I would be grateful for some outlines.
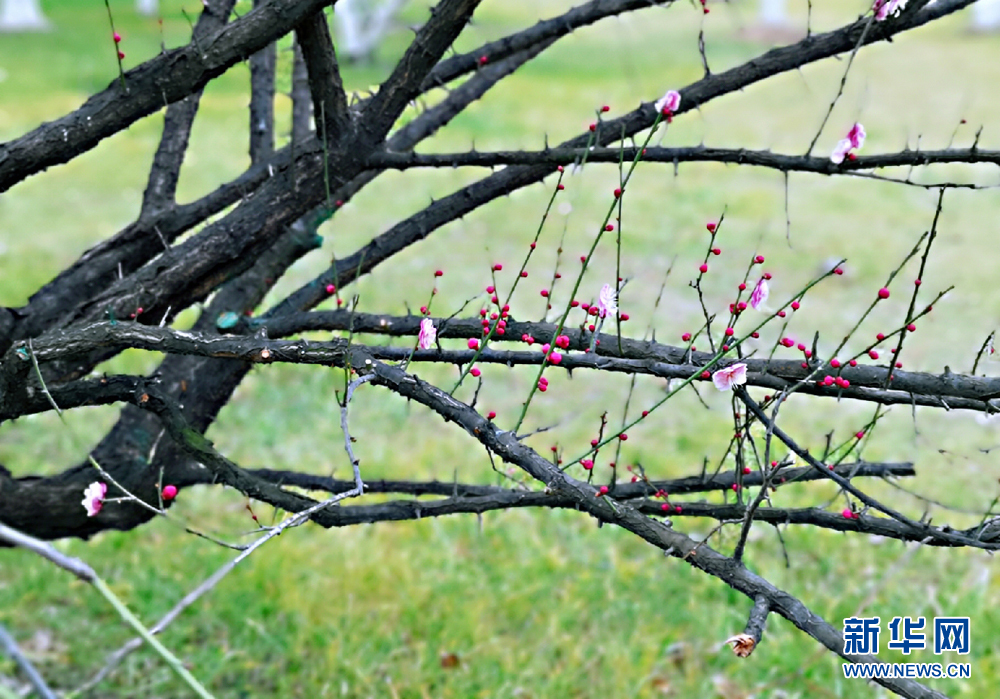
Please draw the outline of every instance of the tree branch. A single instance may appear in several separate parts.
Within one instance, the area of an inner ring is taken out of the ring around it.
[[[165,114],[163,130],[158,148],[154,156],[146,188],[144,192],[139,218],[143,219],[173,203],[181,167],[187,148],[191,129],[198,107],[202,92],[199,88],[183,99],[168,106]],[[225,25],[236,0],[217,0],[206,6],[192,32],[192,44],[205,40]]]
[[[251,97],[249,113],[250,125],[250,141],[249,152],[252,166],[263,163],[271,158],[275,145],[274,120],[275,75],[277,56],[277,42],[272,42],[264,48],[252,55],[249,60],[251,89]],[[254,10],[263,5],[263,0],[254,0]]]
[[[789,593],[784,591],[705,544],[695,542],[683,534],[642,514],[627,504],[613,501],[608,497],[597,497],[593,486],[575,479],[517,440],[514,434],[502,430],[468,406],[456,400],[446,393],[397,368],[378,362],[359,349],[351,348],[351,366],[377,374],[376,382],[401,396],[426,406],[446,420],[457,424],[503,461],[517,465],[534,478],[542,482],[551,493],[571,499],[579,508],[605,523],[616,525],[631,532],[665,552],[721,580],[754,601],[762,597],[769,602],[772,612],[780,615],[833,652],[852,663],[879,663],[877,657],[845,654],[843,635]],[[876,682],[905,697],[942,699],[942,695],[912,680],[879,678]]]
[[[330,4],[330,0],[273,0],[222,28],[206,39],[161,54],[124,74],[125,90],[117,77],[104,91],[94,95],[80,108],[61,118],[43,125],[19,138],[0,145],[0,193],[27,177],[54,165],[66,162],[143,117],[194,92],[238,62],[287,33],[304,19]]]
[[[836,165],[827,157],[787,155],[764,151],[693,146],[673,148],[648,147],[642,155],[642,161],[674,164],[684,162],[713,162],[756,166],[784,172],[797,171],[826,175],[861,174],[868,170],[891,167],[921,166],[945,163],[986,163],[1000,165],[1000,151],[975,148],[922,151],[905,150],[894,153],[866,155]],[[450,153],[376,152],[369,157],[368,165],[372,167],[401,170],[417,167],[445,168],[464,167],[493,167],[519,165],[571,165],[585,158],[588,163],[618,163],[623,160],[628,162],[636,158],[638,149],[634,147],[620,148],[557,148],[538,151],[500,151],[494,152],[474,151]]]
[[[314,110],[314,119],[320,130],[321,141],[329,146],[347,135],[350,130],[350,117],[337,59],[324,12],[320,11],[308,18],[296,27],[297,46],[300,48],[307,71]]]
[[[409,103],[421,93],[423,80],[462,31],[481,0],[441,0],[431,11],[432,17],[417,33],[404,55],[398,62],[391,75],[383,82],[375,96],[363,107],[359,121],[367,142],[373,145],[381,142]]]

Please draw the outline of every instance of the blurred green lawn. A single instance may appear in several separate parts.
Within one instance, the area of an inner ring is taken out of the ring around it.
[[[163,639],[219,697],[315,697],[881,696],[882,690],[842,678],[839,661],[778,617],[770,618],[765,641],[748,661],[740,661],[719,644],[744,626],[750,601],[623,533],[571,512],[517,512],[328,531],[303,527],[267,545],[165,632]],[[722,310],[752,253],[765,253],[775,298],[787,298],[832,258],[848,257],[847,274],[813,291],[789,331],[830,351],[932,219],[936,193],[866,180],[790,176],[787,241],[784,179],[776,172],[707,165],[641,166],[625,200],[621,266],[631,280],[621,300],[635,336],[652,324],[665,342],[697,327],[699,312],[689,282],[705,246],[704,223],[727,210],[717,258],[706,281],[709,303]],[[487,96],[421,149],[534,148],[579,133],[602,103],[615,115],[701,77],[698,7],[682,3],[604,22],[566,39]],[[748,564],[835,624],[860,610],[879,616],[972,616],[972,680],[931,684],[954,697],[994,697],[1000,677],[1000,594],[985,553],[937,550],[798,528],[782,529],[790,560],[787,569],[775,531],[761,527],[754,533]],[[966,35],[961,15],[861,53],[816,152],[826,153],[857,118],[868,128],[867,153],[968,143],[982,124],[981,147],[999,147],[1000,100],[992,89],[1000,56],[1000,37]],[[75,161],[27,180],[0,198],[0,303],[14,307],[92,244],[115,232],[135,217],[163,118],[146,118]],[[488,283],[489,263],[519,264],[551,190],[552,180],[493,204],[437,232],[357,284],[362,309],[402,313],[425,303],[436,267],[445,269],[434,308],[446,315]],[[981,341],[997,324],[995,232],[1000,206],[996,192],[949,192],[924,289],[956,288],[908,342],[903,359],[907,369],[968,371]],[[240,464],[347,474],[334,393],[343,377],[317,369],[271,366],[252,373],[208,435]],[[7,140],[72,109],[116,76],[106,15],[100,3],[44,2],[56,31],[38,35],[0,35],[0,140]],[[89,676],[130,633],[89,588],[21,551],[0,553],[0,622],[10,627],[54,686],[70,689]],[[996,429],[965,414],[895,409],[865,448],[869,459],[915,460],[919,475],[905,486],[963,510],[985,510],[997,494]],[[846,65],[833,59],[726,97],[677,119],[662,142],[805,151]],[[488,459],[460,431],[378,389],[365,388],[352,403],[352,422],[365,478],[436,478],[495,483]],[[149,624],[233,554],[157,521],[132,533],[104,533],[90,542],[59,542],[60,549],[88,560]],[[324,227],[325,249],[294,266],[275,298],[437,196],[482,175],[481,171],[384,174]],[[710,411],[687,394],[633,431],[619,461],[642,462],[654,478],[686,475],[721,457],[731,426],[726,398],[704,393]],[[246,168],[248,68],[240,64],[206,89],[178,194],[186,202]],[[569,211],[552,215],[513,308],[517,318],[538,317],[560,237],[565,234],[562,291],[609,205],[618,174],[612,166],[593,166],[566,178]],[[556,440],[575,456],[585,449],[605,408],[619,422],[629,378],[553,375],[549,393],[537,396],[525,427],[556,426],[531,442],[542,451]],[[55,472],[81,459],[118,412],[104,408],[74,411],[64,426],[49,414],[0,426],[0,461],[18,475]],[[784,411],[784,427],[818,450],[827,431],[840,440],[870,419],[873,407],[794,397]],[[755,8],[745,2],[714,7],[705,24],[708,60],[716,73],[747,60],[766,47],[741,38]],[[233,539],[251,526],[243,498],[217,488],[185,491],[171,513]],[[187,696],[159,659],[143,649],[91,696]],[[567,1],[484,3],[459,51],[558,12]],[[485,366],[481,409],[497,411],[501,427],[512,425],[533,374]],[[156,21],[136,18],[130,1],[111,2],[129,67],[155,54],[162,39]],[[375,65],[346,69],[346,86],[360,93],[381,80],[409,36],[403,30],[385,44]],[[910,265],[853,346],[900,320],[914,270]],[[169,47],[187,41],[195,3],[164,2],[163,39]],[[775,505],[823,504],[837,493],[825,484],[779,490]],[[583,285],[590,296],[615,273],[614,240],[607,238]],[[815,6],[814,29],[833,29],[865,9],[864,2]],[[995,171],[953,165],[914,177],[996,183]],[[870,489],[917,518],[926,505],[882,483]],[[109,363],[108,371],[151,369],[156,357],[133,351]],[[643,379],[632,400],[633,413],[662,395],[662,384]],[[934,521],[966,526],[977,520],[934,507]],[[278,96],[279,145],[287,140],[289,100]],[[712,524],[678,518],[674,526],[704,535]],[[450,381],[450,371],[420,366],[421,377]],[[671,261],[676,264],[658,309],[654,300]],[[288,42],[284,42],[279,87],[287,92]],[[713,544],[729,552],[736,534],[728,527]],[[421,3],[404,18],[415,25],[426,16]],[[457,669],[441,666],[448,652],[461,658]],[[936,662],[929,649],[906,660]],[[14,664],[0,658],[0,673],[15,674]]]

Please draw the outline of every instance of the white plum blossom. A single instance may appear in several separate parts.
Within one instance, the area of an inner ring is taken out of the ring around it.
[[[762,277],[757,283],[750,296],[750,306],[755,310],[761,310],[768,298],[769,294],[769,287],[766,279]]]
[[[736,386],[742,385],[746,383],[746,377],[747,365],[744,363],[737,363],[718,370],[712,376],[712,380],[716,388],[720,391],[726,391],[731,389]]]
[[[436,330],[432,320],[428,318],[424,318],[421,322],[418,337],[418,345],[419,349],[426,350],[432,348],[436,339]]]
[[[675,113],[678,109],[681,101],[681,97],[680,93],[674,90],[669,90],[654,104],[658,113],[671,114]]]
[[[614,288],[609,284],[605,284],[600,291],[598,299],[599,317],[604,318],[616,314],[618,310],[617,301],[617,295]]]
[[[102,482],[93,482],[84,490],[84,498],[81,504],[85,507],[88,517],[96,516],[102,508],[107,491],[107,485]]]
[[[846,139],[840,139],[831,154],[830,160],[835,164],[841,164],[850,150],[851,146],[850,141]]]

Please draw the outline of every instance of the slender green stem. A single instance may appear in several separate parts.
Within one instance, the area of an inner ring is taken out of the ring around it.
[[[616,198],[610,206],[600,226],[599,231],[586,256],[566,305],[565,309],[557,325],[554,337],[558,337],[562,332],[572,307],[571,303],[577,294],[590,261],[606,229],[607,224],[619,203]],[[658,114],[641,148],[637,150],[627,173],[621,181],[623,192],[642,156],[643,152],[656,132],[662,118],[662,114]],[[539,366],[538,375],[529,390],[529,394],[522,406],[522,410],[513,431],[516,433],[520,428],[525,418],[532,399],[538,388],[538,383],[548,365],[548,353]]]
[[[647,414],[651,413],[693,382],[705,371],[711,370],[731,349],[727,351],[719,351],[704,365],[700,367],[702,371],[695,371],[677,387],[669,392],[661,399],[643,412]],[[566,463],[565,469],[578,462],[596,449],[600,448],[612,441],[618,439],[619,435],[631,428],[646,418],[646,416],[641,416],[623,425],[619,431],[605,438],[586,452]],[[777,311],[767,317],[759,323],[748,333],[732,344],[734,348],[741,345],[745,341],[755,332],[759,330],[776,317]],[[831,275],[832,270],[815,279],[790,298],[799,298],[813,287]],[[786,307],[787,302],[780,307]]]
[[[153,635],[116,595],[101,578],[95,576],[91,583],[109,602],[123,619],[133,627],[142,639],[152,647],[167,663],[195,692],[201,699],[214,699],[212,694],[186,669],[181,661],[156,639]]]
[[[119,46],[115,42],[115,56],[118,63],[121,84],[124,91],[128,91],[124,76],[124,72],[122,62]],[[105,0],[105,4],[107,11],[113,36],[115,34],[115,30],[109,0]]]

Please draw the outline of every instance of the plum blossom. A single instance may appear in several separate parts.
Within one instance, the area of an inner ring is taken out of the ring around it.
[[[736,386],[742,385],[746,383],[746,377],[747,365],[744,363],[736,363],[718,370],[712,376],[712,380],[716,388],[720,391],[726,391],[731,389]]]
[[[842,139],[838,142],[831,155],[831,161],[836,164],[842,163],[845,158],[853,159],[854,155],[850,151],[860,149],[863,145],[866,137],[866,133],[862,124],[856,122],[848,133],[846,138]]]
[[[655,103],[655,107],[658,113],[670,114],[671,115],[677,111],[681,101],[681,97],[680,93],[674,90],[669,90]]]
[[[860,149],[864,144],[866,133],[864,127],[859,123],[855,123],[848,133],[847,137],[854,149]]]
[[[93,482],[84,490],[84,498],[81,504],[85,507],[88,517],[96,516],[102,508],[107,491],[107,485],[102,482]]]
[[[766,279],[762,277],[757,283],[750,296],[750,305],[755,310],[761,310],[768,298],[769,294],[769,287]]]
[[[618,310],[617,301],[617,295],[613,287],[609,284],[605,284],[600,291],[598,299],[599,317],[604,318],[616,314]]]
[[[421,322],[418,337],[418,348],[424,350],[431,349],[436,339],[436,330],[432,320],[428,318],[424,318]]]
[[[890,16],[899,16],[907,4],[907,0],[876,0],[873,8],[875,12],[875,17],[876,21],[883,21]]]

